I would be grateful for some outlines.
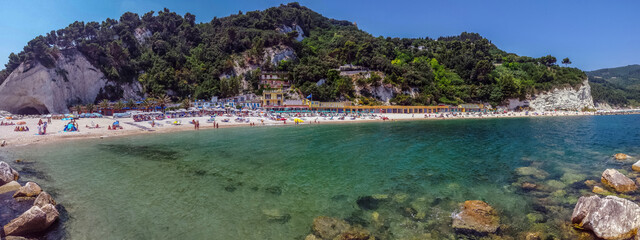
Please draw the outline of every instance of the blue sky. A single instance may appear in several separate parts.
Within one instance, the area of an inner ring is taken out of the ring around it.
[[[388,1],[366,0],[351,1],[323,0],[299,0],[301,4],[328,17],[356,22],[360,28],[375,36],[408,37],[432,37],[456,35],[463,31],[477,32],[490,40],[501,49],[521,55],[536,57],[551,54],[560,59],[569,56],[574,66],[586,70],[640,64],[640,1],[545,0],[527,1],[454,0],[448,1],[410,1],[400,0]],[[266,0],[207,1],[199,0],[169,1],[165,0],[145,1],[118,0],[104,1],[69,0],[47,1],[21,0],[17,1],[3,1],[0,10],[0,63],[4,65],[10,52],[19,52],[30,39],[55,29],[63,28],[75,21],[102,21],[108,17],[116,19],[127,10],[141,14],[153,10],[157,12],[165,7],[181,14],[188,12],[196,15],[198,21],[208,22],[215,16],[222,17],[241,11],[261,10],[288,1]]]

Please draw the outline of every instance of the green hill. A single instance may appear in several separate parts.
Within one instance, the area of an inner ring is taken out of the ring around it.
[[[578,86],[586,76],[580,69],[557,66],[555,57],[547,56],[536,58],[520,56],[502,51],[488,40],[475,33],[463,33],[458,36],[410,39],[406,38],[375,37],[359,29],[352,22],[330,19],[294,2],[260,11],[241,13],[222,18],[214,18],[209,22],[195,23],[195,16],[189,13],[182,16],[168,10],[147,13],[142,16],[128,12],[122,15],[119,20],[107,19],[102,22],[74,22],[66,28],[53,31],[30,41],[21,53],[10,55],[5,69],[0,72],[0,83],[23,62],[37,61],[49,67],[64,49],[76,48],[113,83],[140,81],[145,93],[151,95],[169,94],[173,99],[192,98],[207,98],[214,95],[223,97],[250,91],[258,92],[258,79],[255,71],[228,78],[220,76],[231,73],[237,65],[259,64],[261,70],[288,71],[293,86],[305,95],[312,94],[316,100],[357,99],[368,99],[354,93],[355,84],[391,87],[403,90],[392,98],[392,102],[399,104],[451,104],[467,102],[490,102],[496,104],[512,97],[521,97],[558,86]],[[383,76],[373,76],[357,83],[333,70],[344,64],[352,64],[379,72]],[[294,50],[297,58],[279,62],[259,61],[266,49],[276,46],[285,46]],[[296,25],[304,32],[305,40],[297,41],[298,31],[286,32],[277,30]],[[103,98],[118,99],[121,93],[115,89],[100,95],[95,102]],[[243,81],[250,83],[243,89]],[[322,79],[325,84],[316,84]]]
[[[640,65],[628,65],[630,66],[603,69],[592,71],[586,73],[589,77],[593,97],[595,102],[607,103],[612,105],[621,106],[640,106]]]

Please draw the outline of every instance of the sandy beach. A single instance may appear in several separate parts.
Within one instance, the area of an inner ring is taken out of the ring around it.
[[[153,127],[149,121],[136,122],[131,118],[121,118],[115,119],[111,117],[97,118],[81,118],[76,120],[80,131],[74,132],[64,132],[63,128],[69,121],[52,119],[48,126],[46,135],[38,135],[38,123],[41,118],[35,117],[26,117],[22,119],[4,120],[1,121],[16,123],[22,121],[26,122],[25,126],[29,127],[30,131],[13,131],[17,125],[0,126],[0,143],[4,140],[7,148],[57,141],[88,138],[102,138],[124,136],[138,134],[147,134],[183,131],[194,131],[194,125],[189,122],[193,120],[200,121],[200,130],[216,128],[213,123],[207,123],[208,116],[202,117],[188,117],[156,121]],[[572,116],[595,115],[590,112],[556,112],[538,113],[510,112],[508,113],[479,115],[471,113],[464,113],[455,115],[445,114],[430,114],[426,116],[422,114],[380,114],[375,117],[367,117],[352,119],[348,117],[340,121],[336,116],[333,120],[325,117],[306,117],[304,122],[299,125],[312,124],[332,124],[374,122],[382,122],[382,117],[387,117],[387,122],[397,121],[440,120],[465,119],[494,118],[533,117]],[[250,123],[232,121],[226,122],[220,121],[225,118],[232,119],[236,117],[217,117],[215,122],[219,128],[243,127],[262,127],[296,125],[292,122],[275,121],[262,117],[247,117]],[[109,130],[108,126],[118,120],[123,129]],[[181,121],[180,125],[169,124],[175,120]],[[88,128],[92,124],[97,124],[100,128]]]

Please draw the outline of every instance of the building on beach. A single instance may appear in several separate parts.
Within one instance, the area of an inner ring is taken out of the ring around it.
[[[268,88],[275,89],[288,88],[291,86],[288,77],[288,72],[280,71],[276,71],[274,72],[262,72],[260,76],[260,88]]]
[[[263,108],[270,108],[274,107],[283,106],[284,104],[284,93],[281,89],[277,89],[275,90],[265,90],[263,91],[262,104]]]
[[[298,111],[302,110],[306,111],[315,112],[346,113],[378,113],[382,114],[387,113],[414,114],[431,114],[452,113],[475,112],[486,112],[486,108],[481,104],[464,104],[457,106],[449,106],[445,105],[433,106],[399,106],[395,105],[387,106],[354,106],[352,102],[345,101],[343,102],[329,102],[311,101],[304,98],[301,105],[292,102],[279,105],[265,105],[265,110],[272,111]]]
[[[236,107],[240,106],[244,108],[255,109],[261,108],[262,104],[260,97],[256,95],[251,93],[252,94],[244,94],[232,97],[226,98],[219,98],[215,96],[209,101],[203,100],[197,100],[193,102],[193,107],[200,109],[204,109],[218,107],[222,107],[227,106],[236,108]]]

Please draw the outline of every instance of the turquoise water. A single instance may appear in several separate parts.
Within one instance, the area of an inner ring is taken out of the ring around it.
[[[24,163],[13,163],[26,180],[36,181],[53,195],[70,216],[63,221],[69,239],[302,239],[309,233],[313,219],[318,216],[331,216],[362,225],[381,239],[410,239],[415,237],[450,238],[455,234],[451,229],[451,213],[465,200],[479,199],[488,202],[499,212],[503,226],[499,234],[517,237],[528,231],[541,231],[550,236],[572,237],[568,221],[576,199],[591,190],[581,182],[588,179],[597,180],[604,169],[613,167],[631,172],[629,163],[616,162],[609,157],[616,152],[640,155],[640,115],[397,122],[332,125],[311,125],[222,129],[104,139],[73,141],[24,148],[2,153],[6,159],[24,159]],[[540,178],[518,175],[516,168],[532,166],[549,174]],[[547,192],[529,192],[520,190],[522,180],[551,187]],[[375,195],[377,206],[358,205],[358,198]],[[373,212],[380,214],[378,220],[373,220]]]

